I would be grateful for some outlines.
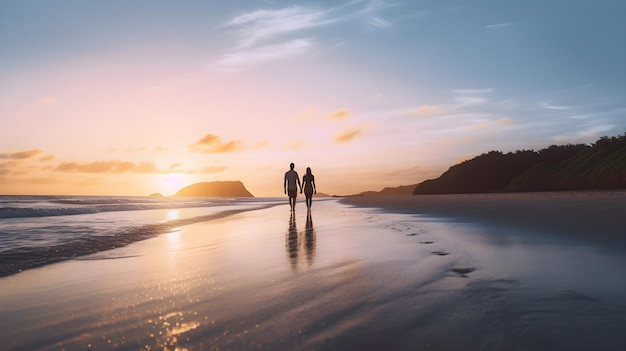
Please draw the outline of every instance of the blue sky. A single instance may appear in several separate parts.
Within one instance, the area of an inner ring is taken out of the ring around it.
[[[142,195],[153,191],[171,192],[177,187],[194,181],[241,179],[255,195],[281,195],[280,180],[289,162],[312,167],[327,193],[342,194],[413,183],[440,175],[449,165],[491,150],[539,149],[553,144],[589,143],[604,135],[620,135],[626,131],[626,20],[626,1],[594,1],[300,1],[0,1],[0,158],[0,193],[84,193]]]

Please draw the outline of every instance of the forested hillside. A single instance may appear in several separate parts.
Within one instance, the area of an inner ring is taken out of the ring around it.
[[[418,184],[413,193],[418,194],[472,193],[519,191],[540,191],[618,189],[626,189],[626,134],[615,137],[602,137],[591,146],[584,144],[571,144],[559,146],[554,145],[538,151],[530,150],[522,150],[505,154],[498,151],[491,151],[451,167],[437,179],[428,180]]]

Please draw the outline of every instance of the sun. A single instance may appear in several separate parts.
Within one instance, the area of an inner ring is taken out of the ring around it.
[[[162,194],[168,196],[173,195],[184,186],[188,185],[188,179],[187,175],[179,173],[171,173],[161,176],[160,181],[160,187]]]

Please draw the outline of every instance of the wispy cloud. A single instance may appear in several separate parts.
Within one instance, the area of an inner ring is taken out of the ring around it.
[[[56,156],[51,154],[45,154],[47,155],[43,155],[37,159],[39,160],[37,161],[45,162],[53,160],[57,157]]]
[[[384,19],[373,16],[369,18],[368,23],[375,27],[382,28],[387,28],[391,27],[391,23],[388,21]]]
[[[42,150],[38,149],[33,149],[31,150],[10,152],[0,153],[0,159],[19,160],[29,159],[42,154],[43,152]]]
[[[180,163],[175,163],[171,164],[168,170],[168,172],[173,172],[180,168],[183,165]]]
[[[475,88],[471,89],[454,89],[453,92],[457,94],[484,94],[493,92],[494,89],[490,88]]]
[[[253,149],[258,150],[264,149],[268,147],[270,144],[269,142],[265,141],[261,142],[260,142],[255,145],[254,145]]]
[[[362,134],[364,128],[360,127],[355,127],[357,128],[353,128],[343,131],[336,135],[335,140],[336,143],[346,143],[352,141]]]
[[[490,29],[496,29],[508,27],[512,26],[514,24],[511,22],[508,22],[504,23],[499,23],[486,25],[485,28]]]
[[[488,99],[484,97],[480,96],[459,96],[455,97],[454,101],[460,104],[465,105],[482,104],[488,101]]]
[[[540,105],[541,108],[552,110],[570,110],[571,108],[572,107],[564,106],[552,105],[551,103],[547,102],[542,102]]]
[[[287,147],[286,146],[287,150],[295,150],[300,149],[306,144],[302,141],[298,141],[296,142],[290,143]]]
[[[83,173],[164,173],[152,162],[142,162],[138,163],[118,160],[113,160],[109,161],[101,161],[78,163],[80,162],[63,162],[53,169],[56,171],[62,172]]]
[[[425,116],[434,114],[438,113],[443,109],[439,106],[433,105],[422,105],[417,108],[411,112],[412,115],[421,116]]]
[[[189,150],[193,152],[209,154],[216,153],[224,153],[237,151],[241,151],[243,148],[243,143],[240,141],[233,141],[223,142],[219,136],[212,134],[208,134],[196,142],[188,146]]]
[[[393,25],[389,20],[382,17],[381,11],[394,6],[384,1],[351,1],[346,4],[333,7],[293,6],[275,9],[260,9],[240,14],[227,21],[221,28],[233,31],[236,36],[234,49],[224,55],[218,62],[218,68],[229,71],[238,71],[246,65],[261,63],[288,58],[306,53],[313,49],[319,40],[314,34],[314,30],[331,25],[351,21],[364,21],[375,28],[384,29]]]
[[[345,119],[349,117],[351,113],[350,112],[348,109],[340,109],[331,114],[329,117],[332,120],[341,120]]]
[[[218,63],[221,68],[228,71],[236,71],[245,66],[285,59],[290,57],[302,54],[311,50],[314,46],[312,41],[307,39],[295,39],[290,41],[266,46],[258,47],[248,50],[229,53],[225,55]]]
[[[287,8],[272,10],[258,10],[242,14],[225,23],[227,27],[236,27],[236,30],[240,37],[237,42],[239,47],[243,48],[252,46],[263,40],[266,40],[307,29],[323,26],[331,23],[337,19],[330,18],[328,10],[292,6]]]
[[[457,89],[453,90],[454,95],[455,93],[454,101],[459,104],[464,105],[468,105],[483,104],[489,101],[486,95],[494,91],[492,88],[482,88],[478,89]]]

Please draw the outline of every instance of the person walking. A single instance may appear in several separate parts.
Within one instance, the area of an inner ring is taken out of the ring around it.
[[[294,169],[295,166],[294,163],[290,163],[290,170],[285,173],[284,180],[284,192],[288,195],[289,199],[289,203],[292,211],[296,210],[295,209],[298,187],[300,187],[300,191],[302,194],[302,186],[300,182],[298,173]]]
[[[315,178],[311,171],[311,167],[307,167],[306,172],[306,173],[303,177],[303,185],[307,208],[310,208],[312,204],[312,198],[313,194],[316,194]],[[302,192],[302,186],[301,188],[301,194]]]

